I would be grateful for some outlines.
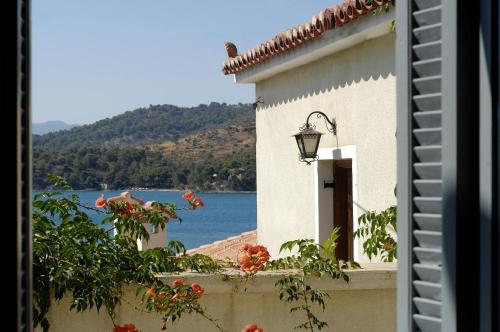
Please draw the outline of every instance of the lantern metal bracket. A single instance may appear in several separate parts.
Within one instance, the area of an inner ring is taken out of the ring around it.
[[[314,114],[317,114],[318,119],[319,118],[324,117],[325,123],[328,131],[334,134],[335,135],[337,135],[337,127],[335,117],[330,120],[326,114],[320,111],[315,111],[311,113],[307,117],[306,121],[305,128],[311,128],[311,124],[309,122],[310,117]],[[330,127],[328,125],[329,123]]]

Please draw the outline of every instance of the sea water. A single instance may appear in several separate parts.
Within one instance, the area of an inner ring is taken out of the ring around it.
[[[194,193],[201,197],[206,206],[194,210],[178,211],[178,215],[183,219],[182,223],[171,220],[167,225],[167,240],[179,240],[189,249],[242,233],[256,229],[256,193]],[[182,198],[182,192],[164,191],[131,191],[132,196],[139,197],[145,201],[154,200],[164,203],[169,202],[176,203],[179,208],[186,205]],[[63,193],[66,195],[73,194],[79,195],[81,202],[93,207],[96,199],[102,195],[106,198],[119,195],[122,191],[75,191]],[[85,212],[94,220],[99,223],[104,217],[98,213],[90,210]]]

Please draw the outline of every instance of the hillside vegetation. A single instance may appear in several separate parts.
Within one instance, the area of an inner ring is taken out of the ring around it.
[[[128,111],[115,117],[103,119],[92,124],[82,126],[61,132],[56,132],[34,137],[34,146],[49,149],[62,149],[87,145],[97,145],[105,147],[117,147],[146,145],[166,141],[175,141],[187,135],[197,133],[206,129],[219,127],[244,122],[254,122],[254,114],[250,104],[229,105],[212,102],[208,105],[202,104],[195,107],[187,108],[170,105],[151,105],[147,108],[140,108],[133,111]]]
[[[34,135],[33,143],[34,151],[33,158],[34,163],[33,184],[35,189],[47,188],[46,175],[50,173],[65,177],[74,189],[123,189],[136,187],[147,188],[168,188],[202,190],[255,190],[255,122],[252,107],[248,104],[227,105],[213,102],[207,105],[185,108],[169,105],[152,105],[148,108],[142,108],[91,124],[59,132],[51,133],[42,136]]]

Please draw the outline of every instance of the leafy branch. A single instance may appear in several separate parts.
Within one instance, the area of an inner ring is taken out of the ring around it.
[[[379,213],[372,211],[370,211],[358,217],[359,227],[354,233],[354,237],[357,237],[361,239],[366,238],[363,243],[363,247],[364,251],[368,256],[370,260],[374,257],[381,255],[383,262],[393,262],[397,256],[397,242],[395,238],[388,233],[388,228],[391,227],[397,232],[396,211],[396,206],[392,206],[387,209]]]
[[[316,244],[314,240],[308,239],[289,241],[283,244],[280,249],[280,253],[288,251],[292,252],[297,251],[297,254],[293,254],[289,256],[268,262],[266,268],[271,270],[284,269],[298,269],[300,273],[285,276],[276,283],[278,290],[280,300],[284,300],[287,302],[302,302],[302,304],[292,307],[289,312],[301,311],[305,313],[307,320],[297,326],[293,329],[304,329],[312,331],[316,328],[319,330],[328,326],[327,322],[322,321],[313,313],[313,305],[319,306],[324,312],[325,308],[325,299],[329,298],[329,293],[315,289],[306,283],[306,278],[311,276],[316,277],[320,277],[326,274],[333,279],[342,279],[348,283],[349,278],[343,269],[350,268],[360,268],[359,264],[354,262],[347,262],[342,260],[338,260],[335,255],[336,242],[338,238],[339,228],[335,228],[328,239],[321,245]]]

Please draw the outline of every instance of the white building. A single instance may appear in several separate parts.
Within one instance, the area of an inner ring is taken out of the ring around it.
[[[396,104],[394,8],[373,14],[374,7],[348,8],[345,3],[322,11],[308,22],[291,29],[242,54],[238,54],[234,44],[226,42],[229,57],[224,65],[224,74],[234,74],[235,83],[255,83],[256,98],[257,208],[257,242],[268,247],[271,255],[277,255],[280,245],[286,241],[299,238],[313,238],[320,242],[327,238],[335,225],[342,225],[342,235],[337,256],[362,262],[369,260],[363,254],[361,241],[354,240],[352,235],[357,226],[357,217],[367,210],[383,210],[397,202],[393,192],[396,184]],[[318,151],[319,160],[308,165],[299,161],[297,145],[294,136],[312,111],[320,111],[337,121],[337,135],[327,132],[324,119],[313,116],[310,121],[323,134]],[[324,188],[324,184],[335,180],[335,188]],[[386,1],[374,1],[373,6],[385,5]]]

